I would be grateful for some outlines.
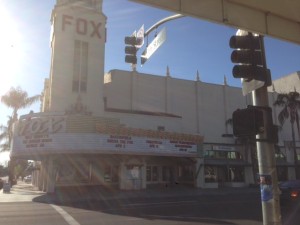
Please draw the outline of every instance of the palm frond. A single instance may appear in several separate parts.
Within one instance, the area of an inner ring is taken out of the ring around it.
[[[284,107],[282,111],[278,114],[278,120],[281,126],[283,126],[283,123],[284,125],[285,120],[289,118],[289,112],[287,107]]]
[[[30,106],[36,102],[40,101],[40,95],[34,95],[36,96],[29,97],[26,99],[25,100],[23,105],[22,108],[26,108],[26,107]]]
[[[8,107],[13,109],[12,119],[13,117],[13,123],[18,117],[18,110],[24,108],[25,108],[40,100],[40,95],[36,95],[31,97],[28,96],[27,92],[23,90],[19,87],[16,88],[12,87],[6,94],[1,97],[1,102],[7,106]]]

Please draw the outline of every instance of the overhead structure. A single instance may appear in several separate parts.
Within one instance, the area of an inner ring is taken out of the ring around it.
[[[278,0],[228,0],[130,0],[132,1],[149,5],[157,8],[161,8],[170,11],[176,12],[181,14],[199,18],[226,25],[265,35],[295,43],[300,45],[300,1],[294,0],[284,0],[286,1]]]

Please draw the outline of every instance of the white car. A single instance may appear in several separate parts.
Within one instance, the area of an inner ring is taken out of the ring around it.
[[[31,175],[27,175],[29,176],[24,177],[24,182],[27,183],[31,183],[32,179]]]

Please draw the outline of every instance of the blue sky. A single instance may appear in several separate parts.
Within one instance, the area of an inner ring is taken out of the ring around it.
[[[44,79],[49,76],[50,68],[50,49],[49,45],[50,29],[50,15],[56,1],[52,0],[43,1],[29,0],[25,1],[13,0],[0,0],[0,27],[2,27],[0,39],[0,70],[1,74],[0,95],[4,94],[13,86],[20,86],[31,95],[40,94],[43,89]],[[165,75],[167,66],[169,66],[172,77],[182,79],[195,80],[197,70],[199,71],[201,80],[210,83],[223,84],[225,75],[230,86],[240,86],[240,80],[232,77],[231,72],[233,65],[230,60],[230,55],[232,51],[229,47],[229,38],[236,33],[237,29],[189,17],[185,17],[167,23],[158,28],[157,33],[165,26],[167,30],[167,40],[151,57],[142,68],[138,65],[138,72],[160,75]],[[130,70],[130,65],[124,62],[124,37],[130,35],[144,24],[146,30],[158,21],[174,13],[153,8],[124,0],[104,0],[103,7],[104,13],[107,17],[107,37],[105,63],[105,72],[114,69]],[[268,66],[272,74],[272,80],[300,70],[300,46],[276,39],[265,37],[265,43]],[[12,112],[0,103],[0,124],[6,125],[7,116]],[[39,111],[39,103],[32,107],[35,112]],[[153,39],[154,31],[149,37],[149,43]],[[27,113],[31,109],[26,109],[19,114]],[[142,48],[139,53],[143,52]]]

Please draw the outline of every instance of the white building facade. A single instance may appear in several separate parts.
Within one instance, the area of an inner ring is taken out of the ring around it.
[[[95,186],[125,190],[135,190],[149,188],[154,186],[169,187],[180,185],[188,185],[199,188],[216,188],[222,186],[247,186],[256,182],[257,164],[255,160],[255,147],[253,143],[237,140],[232,135],[232,128],[227,122],[232,116],[232,112],[238,108],[244,108],[252,104],[250,96],[242,96],[241,89],[224,85],[209,84],[200,81],[199,77],[194,81],[172,78],[168,70],[166,76],[159,76],[131,71],[112,70],[104,74],[104,59],[106,31],[106,18],[102,11],[102,0],[86,0],[82,1],[66,0],[57,0],[51,16],[52,33],[51,44],[52,51],[50,77],[45,82],[45,88],[43,93],[42,112],[21,116],[15,127],[11,157],[36,160],[36,169],[33,173],[33,184],[50,193],[59,188],[71,186]],[[293,155],[289,145],[290,138],[286,128],[282,130],[277,154],[279,158],[278,171],[281,180],[291,179],[295,177]],[[270,95],[270,104],[277,96],[273,91]],[[280,109],[276,109],[272,112],[275,119]]]

